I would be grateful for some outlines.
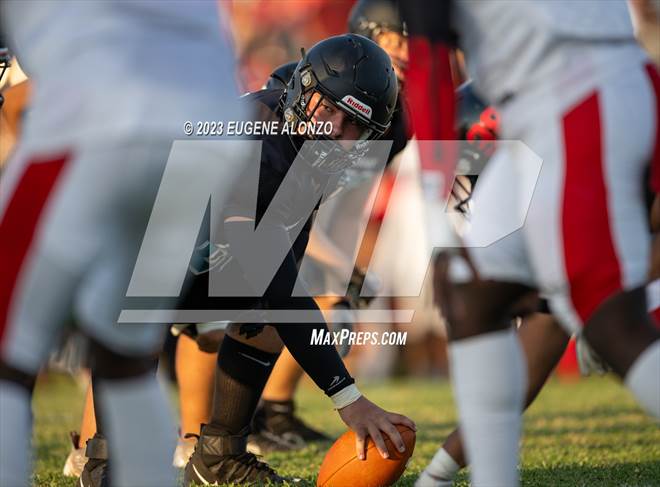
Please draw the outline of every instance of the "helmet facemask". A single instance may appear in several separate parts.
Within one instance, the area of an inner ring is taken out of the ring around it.
[[[374,140],[382,136],[387,129],[373,122],[366,116],[358,112],[359,106],[365,111],[369,109],[347,95],[343,101],[320,85],[311,69],[304,67],[295,71],[287,89],[288,94],[284,106],[284,121],[293,125],[292,134],[296,135],[290,139],[301,155],[311,166],[329,173],[336,173],[353,166],[366,154],[369,140]],[[332,121],[340,119],[342,125],[340,137],[335,136],[336,131]],[[350,106],[352,101],[358,108]],[[305,140],[314,142],[302,144]]]
[[[9,68],[11,66],[9,50],[7,48],[0,46],[0,86],[6,72]],[[0,107],[3,105],[4,99],[0,93]]]
[[[294,131],[291,140],[298,151],[306,138],[313,142],[304,144],[315,149],[305,150],[305,157],[313,157],[312,165],[329,169],[334,172],[352,165],[365,154],[369,141],[382,137],[389,128],[395,110],[398,91],[397,82],[389,57],[377,44],[365,37],[353,34],[345,34],[328,38],[313,46],[306,54],[303,50],[303,58],[296,68],[282,97],[281,106],[285,122],[297,127],[302,123],[309,126],[330,121],[333,125],[330,130],[308,133],[302,137]]]

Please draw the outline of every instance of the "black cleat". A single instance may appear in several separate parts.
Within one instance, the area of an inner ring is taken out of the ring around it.
[[[293,441],[289,438],[284,438],[270,432],[270,431],[264,429],[250,434],[247,441],[247,451],[256,455],[264,455],[275,452],[285,452],[297,450],[303,448],[305,445],[297,439]]]
[[[303,448],[311,443],[332,441],[330,437],[310,427],[295,415],[295,406],[293,401],[274,402],[264,401],[263,405],[258,408],[253,420],[252,429],[253,433],[248,438],[248,450],[254,453],[263,454],[275,451],[289,451]]]
[[[94,437],[88,440],[86,446],[85,455],[88,459],[79,478],[78,486],[82,487],[109,487],[110,483],[108,477],[108,451],[106,439],[101,435],[97,433]]]
[[[218,485],[227,483],[232,484],[251,485],[284,485],[288,483],[286,479],[280,476],[264,462],[259,461],[255,455],[246,451],[247,435],[248,429],[243,430],[240,435],[228,435],[212,425],[203,425],[200,437],[193,453],[185,468],[184,477],[184,485]]]

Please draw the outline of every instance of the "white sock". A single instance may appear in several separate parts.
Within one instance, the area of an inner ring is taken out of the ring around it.
[[[148,374],[129,380],[105,380],[93,385],[98,388],[101,403],[103,423],[108,440],[113,485],[147,487],[176,486],[176,475],[171,464],[171,458],[176,442],[176,429],[172,418],[168,401],[154,375]]]
[[[450,487],[453,480],[460,467],[444,448],[440,448],[436,453],[429,464],[422,473],[415,483],[415,487]]]
[[[31,462],[31,404],[29,392],[23,387],[11,382],[2,380],[0,386],[0,486],[27,486],[29,482]]]
[[[641,406],[650,414],[660,420],[660,340],[657,340],[645,349],[635,361],[628,371],[625,378],[625,382],[628,388],[633,392]]]
[[[485,334],[453,342],[449,347],[453,388],[458,408],[464,446],[470,466],[472,486],[476,487],[491,486],[515,487],[520,483],[517,469],[524,397],[526,389],[526,363],[517,335],[513,329]]]

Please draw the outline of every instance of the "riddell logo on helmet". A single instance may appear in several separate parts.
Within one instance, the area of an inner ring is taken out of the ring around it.
[[[372,114],[372,108],[366,104],[362,103],[352,96],[347,94],[342,100],[343,102],[352,107],[359,112],[365,116],[370,119]]]

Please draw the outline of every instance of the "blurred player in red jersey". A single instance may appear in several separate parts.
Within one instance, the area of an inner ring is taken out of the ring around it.
[[[160,350],[161,327],[151,324],[116,325],[117,320],[173,140],[182,135],[183,121],[213,119],[220,115],[241,120],[244,114],[233,101],[238,94],[233,77],[233,53],[223,32],[215,2],[94,2],[86,4],[6,1],[0,5],[2,28],[22,67],[34,82],[33,98],[16,152],[5,168],[0,183],[0,259],[3,263],[0,302],[0,485],[23,486],[29,481],[30,437],[30,398],[36,375],[72,314],[92,343],[91,357],[100,426],[107,435],[112,456],[111,478],[113,485],[175,485],[174,472],[167,468],[173,445],[174,429],[165,400],[156,381],[153,356]],[[185,230],[175,217],[162,226],[162,244],[151,258],[168,265]],[[80,485],[108,485],[107,471],[94,469],[95,461],[90,461]],[[88,457],[108,456],[105,448],[90,448]],[[218,192],[231,183],[231,174],[218,183]]]
[[[509,323],[514,304],[537,288],[548,298],[550,309],[570,333],[581,330],[589,343],[621,377],[651,415],[660,416],[660,392],[656,374],[660,360],[660,341],[646,311],[645,287],[650,249],[642,192],[644,170],[651,159],[658,165],[658,73],[635,42],[625,2],[556,2],[462,1],[437,3],[432,10],[420,2],[400,3],[411,35],[411,62],[409,80],[419,97],[411,100],[418,137],[443,141],[453,136],[453,110],[436,110],[443,103],[452,107],[453,101],[448,89],[448,53],[455,40],[465,53],[469,72],[479,94],[502,114],[502,138],[522,141],[544,161],[529,208],[520,207],[523,194],[522,182],[532,169],[515,150],[499,150],[482,176],[474,196],[473,230],[464,236],[468,256],[451,258],[447,271],[455,285],[441,290],[439,297],[450,323],[452,375],[473,485],[517,485],[518,440],[527,379],[521,346]],[[488,205],[514,213],[527,212],[524,227],[489,247],[471,247],[493,225],[502,224],[487,211]],[[512,197],[504,202],[498,189],[509,183]],[[511,164],[517,164],[523,179],[511,181]]]

